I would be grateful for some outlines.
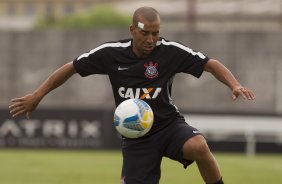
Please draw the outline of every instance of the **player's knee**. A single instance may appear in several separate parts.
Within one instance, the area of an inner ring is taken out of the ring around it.
[[[186,142],[183,147],[184,158],[186,159],[193,160],[198,160],[205,159],[208,154],[210,154],[210,150],[206,141],[204,137],[200,135],[198,135],[186,141]]]

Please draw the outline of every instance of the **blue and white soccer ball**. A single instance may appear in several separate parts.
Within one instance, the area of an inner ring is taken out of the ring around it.
[[[141,137],[148,133],[151,128],[153,124],[154,118],[153,112],[151,108],[145,101],[138,99],[128,99],[119,104],[114,113],[114,124],[116,129],[119,133],[125,137],[130,138],[136,138]]]

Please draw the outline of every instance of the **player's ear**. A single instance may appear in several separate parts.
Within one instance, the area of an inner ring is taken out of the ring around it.
[[[131,24],[129,28],[131,33],[132,34],[134,30],[135,27],[133,27],[135,26]]]

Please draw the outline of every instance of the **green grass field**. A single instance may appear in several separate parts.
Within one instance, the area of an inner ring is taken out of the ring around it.
[[[86,150],[82,151],[76,150],[38,150],[4,149],[0,149],[0,183],[3,184],[102,184],[118,184],[119,182],[121,163],[122,160],[120,151],[106,151]],[[282,184],[282,154],[270,155],[259,155],[252,157],[248,157],[243,154],[228,154],[216,153],[215,155],[220,165],[224,179],[226,184],[277,184]],[[201,179],[195,163],[186,170],[178,163],[165,158],[162,164],[162,175],[161,184],[199,184],[204,183]]]

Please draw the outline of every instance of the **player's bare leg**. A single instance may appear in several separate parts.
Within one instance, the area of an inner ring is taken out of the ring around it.
[[[198,135],[186,141],[183,147],[184,158],[190,160],[194,160],[196,163],[203,179],[206,183],[211,184],[213,184],[222,182],[221,180],[221,176],[217,162],[215,159],[208,146],[205,139],[200,135]]]

